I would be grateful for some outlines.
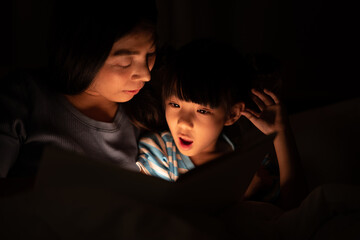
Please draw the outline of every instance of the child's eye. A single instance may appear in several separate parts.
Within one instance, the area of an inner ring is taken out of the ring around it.
[[[169,105],[174,108],[179,108],[181,107],[177,104],[172,102],[169,102]]]
[[[207,110],[203,109],[200,109],[196,111],[199,112],[201,114],[210,114],[211,112]]]

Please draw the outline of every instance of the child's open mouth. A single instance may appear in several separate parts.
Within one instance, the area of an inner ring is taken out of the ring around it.
[[[185,149],[189,149],[191,146],[193,142],[194,141],[188,140],[186,140],[180,137],[179,138],[181,147]]]

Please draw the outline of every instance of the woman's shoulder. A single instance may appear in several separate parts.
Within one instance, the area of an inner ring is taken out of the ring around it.
[[[32,101],[32,97],[38,90],[38,85],[33,76],[29,72],[23,71],[15,71],[9,73],[1,78],[0,102],[1,107],[7,107],[15,109],[21,106],[28,106]]]
[[[1,78],[0,99],[0,111],[7,113],[6,117],[2,117],[2,119],[27,119],[34,109],[49,103],[49,99],[55,96],[41,83],[44,82],[40,76],[34,72],[26,71],[19,71],[21,70],[11,72]]]
[[[17,95],[21,98],[28,97],[35,94],[39,91],[49,91],[49,89],[45,87],[45,73],[39,70],[35,71],[35,70],[29,71],[31,70],[25,70],[19,69],[7,73],[6,75],[2,76],[0,81],[2,86],[0,91],[1,95]]]

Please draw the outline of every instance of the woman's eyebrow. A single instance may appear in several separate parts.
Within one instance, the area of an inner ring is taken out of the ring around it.
[[[112,55],[113,56],[117,56],[132,55],[139,55],[140,53],[139,51],[128,49],[119,49],[115,51],[114,52]],[[150,47],[153,48],[157,45],[154,44]]]
[[[117,50],[111,55],[116,56],[131,55],[138,55],[139,53],[139,51],[135,51],[127,49],[119,49]]]

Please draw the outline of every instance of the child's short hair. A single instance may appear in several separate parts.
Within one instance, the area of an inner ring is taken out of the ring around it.
[[[191,42],[178,49],[169,62],[163,83],[163,88],[162,95],[164,100],[173,95],[177,96],[182,100],[194,102],[203,105],[208,105],[213,108],[223,106],[228,112],[232,105],[241,101],[248,102],[251,83],[250,67],[247,63],[246,58],[242,55],[233,47],[227,44],[210,39],[199,39]]]

